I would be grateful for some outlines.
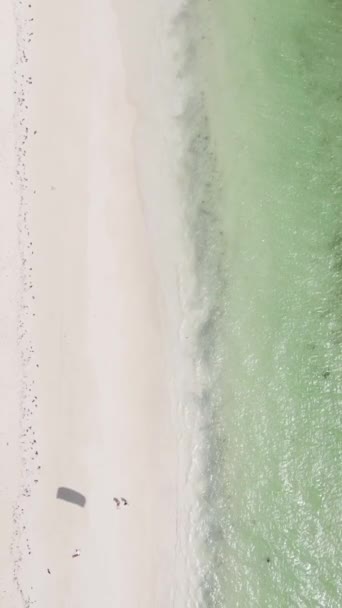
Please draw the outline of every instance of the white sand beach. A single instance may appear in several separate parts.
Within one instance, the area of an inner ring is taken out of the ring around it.
[[[176,241],[180,232],[177,212],[165,218],[165,210],[173,202],[172,173],[167,174],[167,152],[156,167],[156,129],[169,127],[157,114],[151,123],[148,96],[137,98],[140,83],[129,52],[127,25],[133,15],[135,33],[143,7],[107,0],[91,0],[14,2],[4,0],[0,9],[1,39],[1,125],[0,173],[1,337],[0,350],[2,375],[0,399],[3,409],[0,452],[3,465],[1,476],[0,605],[7,608],[36,607],[63,608],[105,606],[163,608],[188,605],[185,600],[187,558],[184,547],[190,490],[183,486],[182,458],[190,458],[186,440],[181,439],[175,359],[181,320],[179,293],[176,289],[181,242]],[[68,486],[86,495],[85,508],[55,498],[58,486]],[[168,233],[173,248],[157,256],[156,249]],[[116,508],[112,497],[125,497],[129,503]],[[151,77],[151,65],[147,43],[146,78]],[[170,272],[161,279],[162,266]],[[78,558],[71,558],[76,548],[80,550]],[[146,19],[153,19],[144,4]]]

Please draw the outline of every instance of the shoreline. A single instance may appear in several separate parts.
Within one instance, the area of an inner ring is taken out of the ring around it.
[[[173,248],[158,248],[171,223],[160,215],[156,198],[164,183],[158,179],[148,206],[148,165],[157,158],[151,141],[147,157],[145,144],[149,126],[142,109],[139,116],[127,94],[127,74],[122,55],[122,16],[117,18],[109,1],[100,8],[94,0],[66,9],[39,0],[21,10],[19,31],[25,45],[17,51],[23,60],[17,74],[26,82],[17,95],[21,112],[18,118],[19,163],[23,174],[19,190],[24,274],[20,323],[25,331],[23,378],[25,392],[21,405],[24,438],[20,453],[23,461],[22,477],[12,551],[17,588],[13,585],[8,596],[27,605],[61,606],[70,600],[88,607],[99,601],[99,588],[104,598],[128,606],[183,606],[189,585],[197,586],[188,549],[193,491],[189,478],[194,437],[187,441],[195,414],[185,415],[186,395],[196,387],[192,378],[182,398],[182,382],[190,376],[180,368],[190,358],[180,331],[189,334],[191,327],[184,327],[178,289],[182,262],[181,215],[173,214]],[[66,485],[87,495],[84,510],[55,499],[57,487]],[[167,184],[168,204],[173,203],[172,181],[177,173],[168,176],[165,158],[161,173]],[[113,495],[127,496],[129,506],[117,512],[113,507]],[[71,558],[76,546],[82,553],[76,561]],[[177,360],[180,337],[183,341],[181,360]],[[183,285],[183,294],[191,294],[192,286]],[[135,131],[138,119],[147,131]],[[177,252],[177,265],[172,257]]]

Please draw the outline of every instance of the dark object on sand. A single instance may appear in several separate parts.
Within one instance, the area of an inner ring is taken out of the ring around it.
[[[69,488],[63,487],[59,487],[57,491],[57,495],[56,497],[58,498],[77,505],[81,507],[85,507],[86,500],[85,496],[78,492]]]
[[[127,506],[128,504],[128,502],[125,498],[121,497],[121,500],[124,506]]]

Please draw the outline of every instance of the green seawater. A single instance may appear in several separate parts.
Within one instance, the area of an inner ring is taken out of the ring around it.
[[[288,0],[284,3],[261,0],[200,0],[197,9],[201,27],[196,43],[201,86],[200,105],[206,112],[196,125],[202,130],[202,143],[189,142],[195,176],[189,187],[198,205],[191,215],[204,300],[208,302],[208,315],[199,332],[203,368],[210,379],[200,405],[208,421],[209,448],[205,451],[208,482],[203,497],[202,605],[208,608],[339,608],[342,604],[342,460],[341,456],[342,342],[342,4],[341,0]],[[187,117],[195,123],[196,99]]]

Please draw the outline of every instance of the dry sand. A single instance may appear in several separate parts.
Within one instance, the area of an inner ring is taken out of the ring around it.
[[[184,443],[180,440],[176,390],[170,354],[176,350],[177,333],[179,294],[167,298],[165,292],[177,275],[175,260],[169,281],[162,281],[156,252],[158,213],[148,220],[141,181],[142,166],[151,172],[151,160],[134,149],[139,110],[126,74],[119,17],[127,24],[128,11],[114,12],[115,4],[109,0],[34,0],[21,3],[4,0],[0,8],[1,40],[1,61],[0,236],[1,275],[0,350],[2,374],[0,400],[4,407],[0,443],[0,453],[4,466],[1,476],[0,605],[9,608],[36,606],[54,608],[113,606],[141,608],[185,606],[184,506],[185,487],[181,496]],[[84,493],[87,501],[84,509],[56,499],[57,486],[67,486]],[[179,228],[174,218],[160,226],[162,238],[169,227],[171,241]],[[130,505],[116,509],[112,497],[126,497]],[[161,189],[159,169],[154,191]],[[80,557],[72,558],[75,548],[80,548]],[[142,101],[142,117],[147,103]]]

